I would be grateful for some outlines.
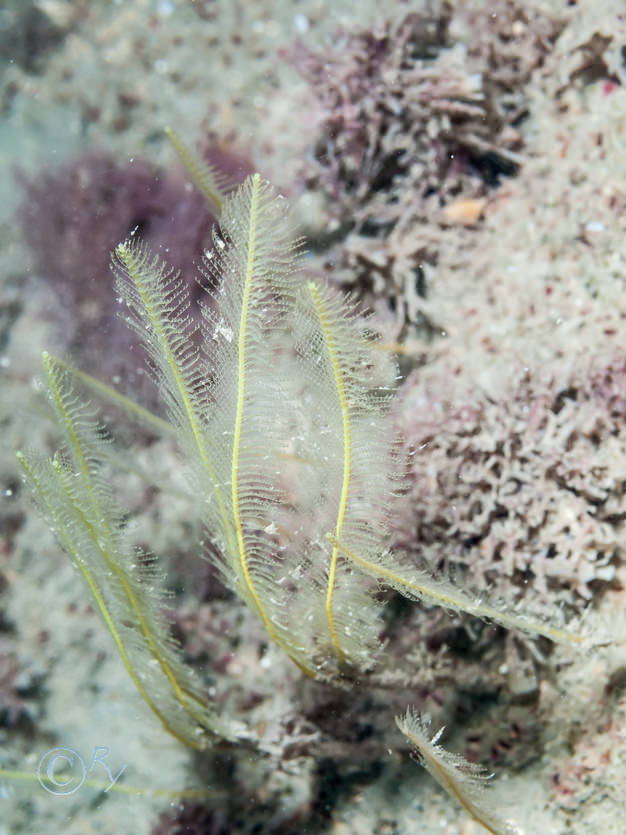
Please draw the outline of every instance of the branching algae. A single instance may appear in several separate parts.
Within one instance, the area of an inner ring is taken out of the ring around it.
[[[397,373],[387,353],[375,350],[374,338],[352,304],[330,286],[301,278],[296,269],[297,252],[284,200],[256,173],[229,195],[211,170],[171,135],[176,148],[221,219],[204,270],[207,297],[199,318],[191,316],[189,294],[183,282],[132,238],[117,247],[114,258],[117,289],[126,306],[127,319],[145,345],[150,372],[160,390],[171,427],[190,472],[191,487],[216,552],[222,579],[258,616],[268,634],[309,677],[331,683],[346,679],[347,671],[369,668],[375,663],[380,626],[377,584],[391,587],[411,599],[470,614],[559,642],[581,643],[582,639],[551,623],[534,620],[503,605],[487,603],[417,568],[388,549],[397,467],[389,409]],[[44,367],[50,397],[66,444],[50,461],[31,453],[17,453],[26,479],[64,550],[82,573],[125,666],[143,698],[169,732],[191,748],[206,749],[214,738],[237,739],[237,723],[219,718],[210,707],[194,674],[181,660],[160,613],[162,579],[126,541],[122,514],[103,473],[107,442],[94,412],[74,394],[72,370],[64,363],[44,353]],[[477,799],[478,773],[428,740],[422,720],[409,712],[398,725],[417,747],[428,769],[465,809],[493,833],[507,830]]]

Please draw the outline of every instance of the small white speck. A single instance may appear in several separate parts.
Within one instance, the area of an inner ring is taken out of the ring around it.
[[[586,231],[591,232],[599,232],[606,231],[606,227],[605,224],[599,221],[589,221],[586,225]]]
[[[164,59],[157,59],[154,63],[154,70],[159,74],[163,74],[167,72],[168,68],[168,62]]]
[[[294,16],[293,21],[293,27],[295,31],[302,34],[308,31],[310,26],[309,20],[304,14],[300,13]]]
[[[221,321],[214,330],[212,338],[216,341],[220,336],[225,338],[229,343],[232,342],[233,336],[233,330]]]

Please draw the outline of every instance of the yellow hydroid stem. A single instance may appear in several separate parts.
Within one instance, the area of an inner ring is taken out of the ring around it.
[[[214,473],[210,462],[202,429],[182,372],[174,354],[161,316],[154,305],[153,294],[149,292],[146,277],[145,264],[142,258],[137,257],[134,249],[129,242],[122,242],[116,248],[116,253],[121,262],[125,267],[136,288],[151,326],[162,350],[168,367],[175,383],[197,447],[205,467],[209,473]]]
[[[221,797],[224,792],[206,788],[169,789],[153,787],[148,788],[130,785],[116,781],[113,785],[106,781],[87,778],[82,781],[80,785],[105,793],[111,792],[141,797],[145,796],[172,799],[170,800],[206,799]],[[24,782],[51,784],[55,788],[54,782],[44,774],[40,774],[35,771],[26,772],[21,770],[0,768],[0,779]]]
[[[318,286],[313,282],[308,282],[307,287],[311,296],[321,327],[329,359],[341,413],[343,440],[343,476],[335,529],[335,537],[338,541],[342,534],[350,487],[352,458],[352,432],[351,421],[344,381],[343,369],[337,352],[336,343],[330,324],[327,311]],[[333,601],[339,548],[333,544],[328,573],[328,580],[325,605],[326,616],[334,649],[340,660],[345,662],[345,656],[341,648],[333,614]]]
[[[197,186],[204,196],[208,203],[216,209],[218,214],[222,211],[225,196],[218,182],[218,176],[205,160],[201,159],[197,154],[190,150],[173,129],[166,127],[164,131],[182,162]]]
[[[113,573],[119,581],[131,608],[137,619],[137,623],[153,655],[169,681],[178,701],[197,721],[201,721],[199,716],[195,715],[193,707],[186,698],[152,634],[136,595],[124,571],[111,556],[113,552],[113,534],[107,522],[107,516],[100,504],[97,488],[95,486],[79,435],[70,414],[67,410],[52,357],[44,351],[43,361],[51,394],[65,426],[72,451],[79,464],[84,484],[93,506],[95,518],[99,520],[107,541],[103,548],[99,535],[87,518],[83,516],[83,521],[92,541]],[[134,681],[146,699],[144,688],[139,686],[136,677],[129,669]],[[119,651],[120,648],[119,637],[111,631]],[[93,593],[94,589],[89,578],[84,575]],[[106,617],[107,626],[111,629],[110,618]],[[79,566],[83,572],[83,563],[79,561]]]
[[[184,375],[173,351],[164,321],[155,303],[155,292],[153,272],[146,269],[145,259],[137,257],[134,247],[127,242],[118,245],[116,253],[127,272],[136,289],[148,319],[174,383],[204,469],[208,476],[217,502],[219,513],[230,548],[234,547],[232,528],[219,483],[210,459],[202,426]]]
[[[455,588],[449,583],[439,581],[419,572],[419,579],[411,579],[388,567],[365,559],[346,547],[331,533],[327,533],[326,537],[340,552],[370,575],[387,582],[401,593],[408,592],[407,596],[426,600],[445,609],[468,613],[474,616],[492,621],[510,629],[516,629],[532,634],[540,634],[556,643],[583,645],[586,641],[584,636],[569,632],[539,621],[528,619],[475,600]]]
[[[135,418],[145,423],[161,433],[167,435],[175,434],[174,428],[166,421],[119,392],[114,388],[55,355],[50,355],[54,364],[64,369],[86,386],[101,396],[123,409]]]
[[[231,469],[231,497],[239,560],[247,588],[272,639],[279,643],[279,639],[254,586],[248,563],[241,516],[239,496],[239,462],[240,456],[246,381],[246,370],[247,327],[254,275],[256,252],[256,219],[258,207],[260,176],[255,173],[252,183],[246,264],[238,336],[237,397],[234,430]]]
[[[294,656],[293,652],[278,633],[255,586],[248,559],[241,515],[239,488],[239,468],[246,393],[246,371],[248,332],[248,323],[255,280],[255,271],[257,267],[257,220],[261,183],[261,176],[257,173],[251,179],[249,223],[242,297],[238,332],[237,381],[236,406],[233,439],[231,470],[231,501],[237,544],[238,559],[248,594],[252,599],[267,631],[273,641],[284,649],[301,670],[311,677],[315,677],[315,672]]]
[[[396,725],[416,748],[422,764],[432,776],[453,799],[457,801],[466,812],[492,835],[514,835],[517,831],[513,826],[503,820],[488,806],[485,788],[491,776],[483,767],[466,760],[461,756],[447,751],[437,744],[443,728],[430,739],[428,723],[409,707],[404,716],[396,717]]]
[[[61,390],[54,360],[48,352],[44,351],[42,355],[42,360],[50,393],[54,404],[58,412],[69,441],[70,448],[76,455],[82,477],[88,489],[89,496],[94,508],[98,512],[97,502],[94,493],[93,485],[88,464],[82,452],[82,447],[74,423],[71,418]]]
[[[92,509],[91,519],[65,490],[69,504],[73,505],[94,548],[120,585],[121,590],[149,651],[167,679],[179,704],[201,727],[206,727],[203,712],[205,705],[193,694],[181,686],[153,632],[143,606],[125,569],[116,559],[115,535],[110,523],[107,510],[94,479],[78,426],[72,415],[71,401],[67,398],[71,390],[64,391],[61,375],[52,357],[44,351],[43,363],[52,400],[62,421],[73,457],[80,471],[82,484]],[[162,714],[139,679],[97,582],[81,555],[68,531],[62,532],[61,520],[57,519],[60,535],[73,560],[78,566],[92,592],[125,666],[141,695],[169,732],[185,744],[200,751],[207,746],[191,736],[181,737]],[[26,468],[26,464],[22,457],[21,462],[39,493],[44,495],[42,486],[38,481],[32,468]],[[52,466],[59,476],[59,484],[63,485],[60,464],[52,460]]]
[[[197,750],[204,750],[205,746],[201,740],[196,741],[188,737],[182,737],[171,725],[152,699],[136,673],[114,621],[97,583],[91,572],[75,548],[74,540],[57,513],[54,518],[57,535],[83,576],[110,633],[124,665],[138,691],[148,706],[157,717],[165,729],[173,736],[184,744]],[[18,451],[17,456],[19,462],[25,473],[41,497],[45,500],[46,492],[45,488],[34,469],[22,453]],[[83,517],[83,521],[90,530],[94,544],[97,539],[96,533],[88,522]],[[52,467],[58,468],[53,462]],[[107,561],[110,567],[114,567]]]

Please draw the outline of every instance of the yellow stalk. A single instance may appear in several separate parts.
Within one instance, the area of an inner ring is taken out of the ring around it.
[[[346,512],[351,478],[352,434],[351,421],[341,365],[337,352],[335,341],[326,310],[318,286],[310,281],[307,286],[313,302],[321,327],[331,366],[342,418],[343,446],[343,476],[335,529],[335,537],[338,541],[341,536]],[[337,655],[341,661],[345,661],[345,655],[342,651],[333,615],[333,599],[339,550],[337,545],[333,545],[329,567],[325,609],[332,642]]]
[[[119,581],[137,621],[139,627],[153,655],[169,681],[179,703],[201,724],[202,719],[197,715],[185,696],[154,638],[130,583],[125,573],[102,545],[98,533],[87,519],[81,514],[86,528],[94,545],[99,551],[107,565]],[[77,458],[85,488],[94,509],[95,518],[101,520],[107,543],[112,550],[113,538],[112,533],[106,522],[106,514],[102,511],[92,479],[88,463],[84,455],[81,443],[73,422],[64,405],[62,396],[54,372],[52,358],[44,352],[44,366],[47,374],[49,387],[66,429],[72,450]],[[107,611],[105,619],[121,654],[119,639]],[[85,577],[93,592],[93,584],[85,573],[86,569],[79,560],[78,564]],[[146,699],[145,691],[139,684],[135,675],[131,672],[134,681]],[[72,548],[70,552],[77,556]]]
[[[436,579],[429,584],[415,582],[383,566],[364,559],[346,547],[331,533],[326,533],[327,537],[343,554],[370,574],[387,581],[392,585],[412,590],[418,596],[429,600],[445,609],[465,612],[480,618],[488,619],[505,627],[543,635],[556,643],[581,644],[585,643],[584,636],[574,634],[540,622],[523,619],[480,602],[474,602],[461,593],[457,594],[437,587]]]

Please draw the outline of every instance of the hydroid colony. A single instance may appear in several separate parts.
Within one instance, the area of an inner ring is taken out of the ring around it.
[[[376,350],[374,337],[352,303],[327,285],[303,279],[296,270],[296,249],[285,202],[257,173],[230,195],[213,172],[172,135],[176,148],[221,221],[203,271],[207,296],[199,318],[190,315],[190,299],[185,285],[161,261],[132,239],[117,246],[114,259],[118,292],[125,303],[128,321],[145,346],[150,372],[161,392],[169,421],[190,474],[191,493],[214,548],[223,580],[258,616],[268,634],[309,677],[333,683],[350,681],[351,671],[369,668],[377,661],[380,605],[375,593],[381,583],[410,598],[468,613],[557,641],[581,642],[556,624],[536,621],[497,603],[493,605],[432,577],[392,552],[387,547],[397,470],[389,408],[397,373],[387,353]],[[18,454],[25,477],[61,544],[82,573],[135,686],[168,731],[191,748],[205,749],[214,737],[236,739],[243,729],[212,712],[192,671],[183,664],[160,613],[162,579],[127,542],[122,517],[105,477],[106,439],[94,412],[75,395],[68,366],[45,354],[44,363],[50,397],[65,438],[64,448],[48,461],[28,452]],[[418,720],[409,715],[399,725],[422,752],[426,765],[471,814],[481,820],[459,762],[440,757],[440,748],[428,743]],[[485,814],[491,832],[503,829]]]

